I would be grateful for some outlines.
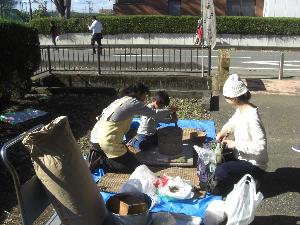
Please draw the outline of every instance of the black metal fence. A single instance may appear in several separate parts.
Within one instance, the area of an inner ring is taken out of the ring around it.
[[[211,50],[209,47],[178,45],[177,46],[171,45],[110,45],[96,46],[96,54],[93,54],[92,47],[89,45],[68,45],[64,46],[41,46],[41,59],[42,59],[40,67],[34,74],[37,75],[45,72],[64,71],[93,71],[99,74],[119,74],[141,72],[145,73],[150,72],[155,73],[159,72],[160,73],[165,72],[169,74],[179,74],[192,73],[201,76],[210,76],[211,68]]]

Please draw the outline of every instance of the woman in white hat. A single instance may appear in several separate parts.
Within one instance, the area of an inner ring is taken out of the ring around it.
[[[215,173],[216,186],[213,191],[216,194],[226,195],[232,189],[234,184],[238,182],[245,174],[251,174],[255,179],[259,179],[264,173],[266,169],[268,160],[267,143],[265,130],[256,106],[249,102],[251,95],[247,87],[237,74],[233,74],[226,80],[223,89],[223,94],[226,100],[226,102],[236,109],[235,113],[223,127],[216,137],[217,141],[222,143],[226,150],[232,152],[234,157],[229,161],[227,161],[217,166]],[[228,136],[229,132],[234,134],[234,139],[229,139]]]

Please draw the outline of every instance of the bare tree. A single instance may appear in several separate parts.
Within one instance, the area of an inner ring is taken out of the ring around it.
[[[56,6],[57,9],[61,17],[68,18],[70,17],[71,7],[71,0],[52,0]]]

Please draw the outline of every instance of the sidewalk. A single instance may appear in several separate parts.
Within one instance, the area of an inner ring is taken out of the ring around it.
[[[300,95],[300,80],[295,80],[289,79],[285,80],[269,79],[244,79],[245,82],[253,94],[267,94],[286,95],[295,96]]]

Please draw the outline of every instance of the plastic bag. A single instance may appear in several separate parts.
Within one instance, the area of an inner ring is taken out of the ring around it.
[[[210,185],[213,181],[214,174],[216,166],[216,158],[215,153],[211,150],[209,145],[205,146],[204,148],[194,145],[194,148],[198,155],[197,166],[197,174],[199,178],[201,190],[210,190]]]
[[[188,199],[192,198],[194,194],[192,191],[192,186],[186,182],[184,181],[179,177],[178,176],[174,178],[170,177],[166,177],[165,175],[162,179],[163,180],[159,186],[158,184],[157,190],[159,195],[161,196],[173,198],[178,199]]]
[[[254,219],[257,208],[263,198],[263,196],[261,192],[256,193],[256,186],[255,181],[250,174],[246,174],[238,183],[234,185],[234,189],[227,195],[225,202],[225,212],[227,215],[228,220],[226,225],[247,225],[251,223]]]
[[[160,201],[159,198],[156,193],[156,188],[154,185],[155,181],[157,180],[157,176],[145,165],[139,165],[135,170],[130,176],[128,181],[122,185],[120,189],[120,193],[125,192],[141,192],[147,194],[152,200],[152,206]]]
[[[225,217],[225,202],[222,200],[215,200],[210,203],[209,204],[206,210],[204,220],[205,225],[216,225],[224,221]]]

